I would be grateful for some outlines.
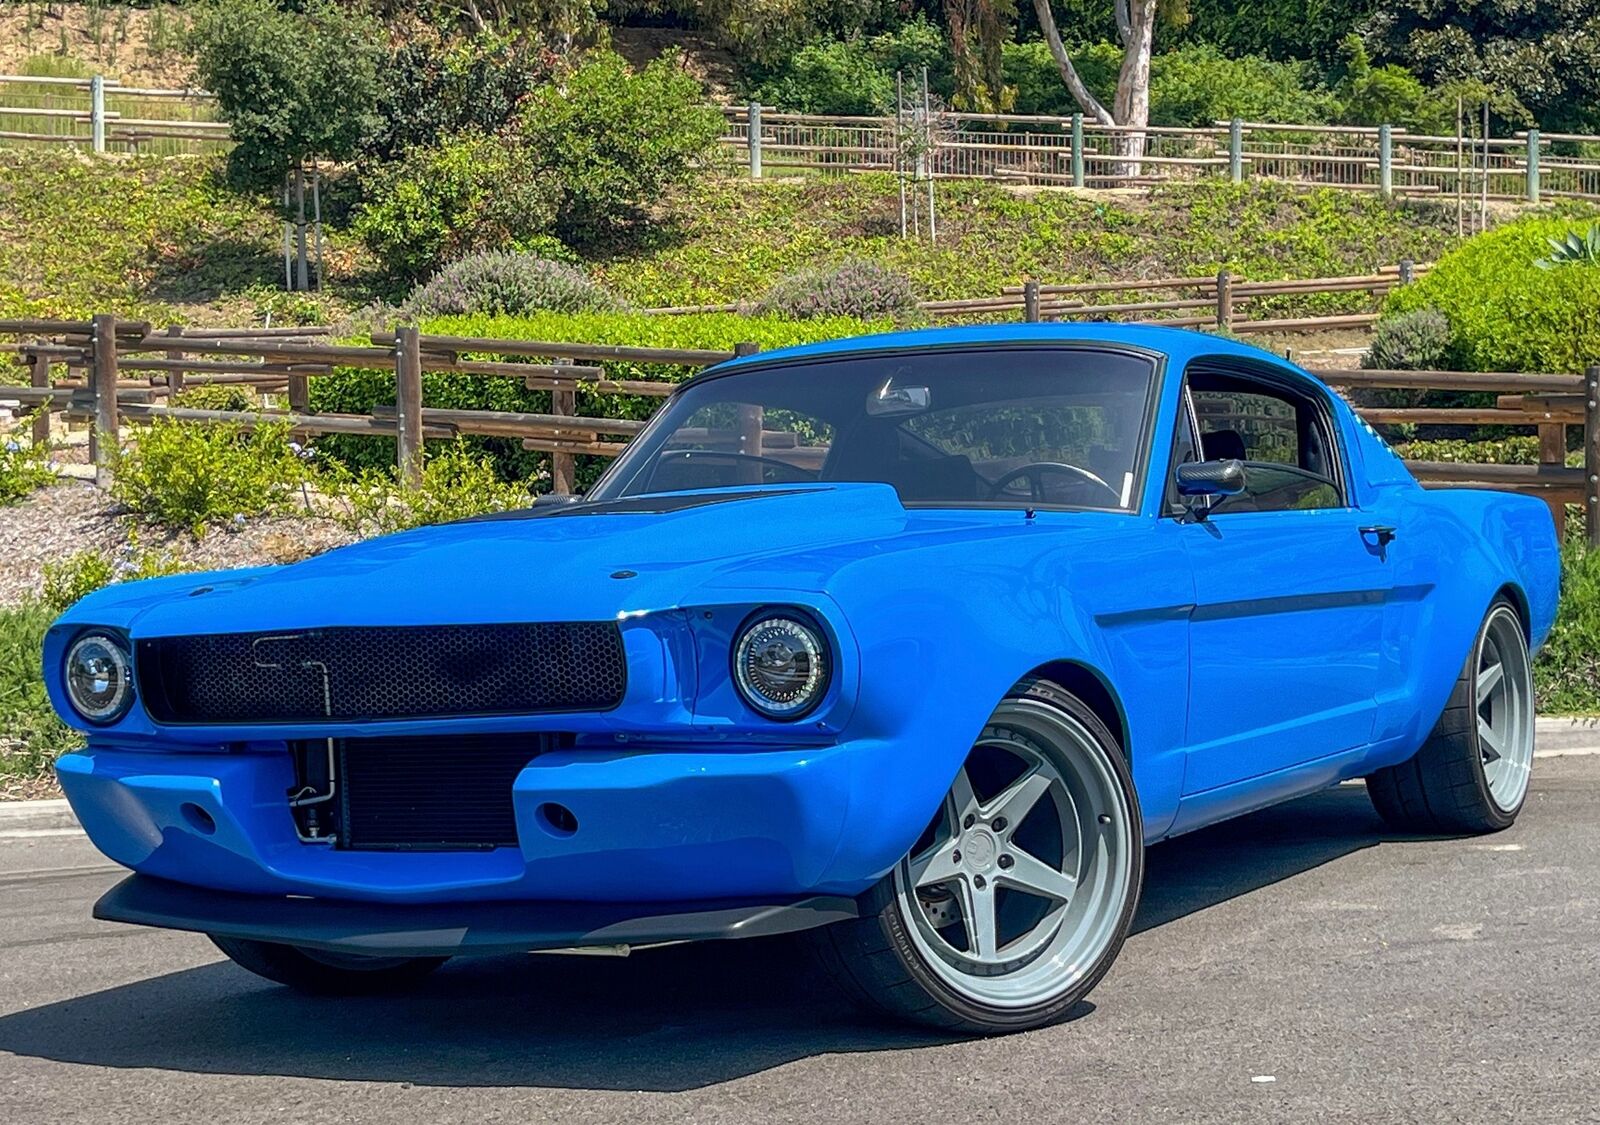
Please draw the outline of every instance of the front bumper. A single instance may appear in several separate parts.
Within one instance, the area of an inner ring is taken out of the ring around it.
[[[380,904],[251,895],[205,890],[136,873],[116,885],[95,904],[94,915],[98,919],[296,945],[337,952],[383,956],[435,957],[579,948],[626,947],[667,942],[771,936],[825,925],[859,916],[853,898],[820,896],[774,901],[724,901],[622,906],[613,904],[497,902],[413,905]]]
[[[485,851],[391,852],[343,850],[298,839],[285,795],[295,781],[289,755],[268,750],[151,752],[93,745],[58,761],[63,789],[92,841],[109,857],[141,874],[214,890],[266,896],[299,895],[359,902],[410,903],[535,902],[652,903],[760,898],[767,903],[814,893],[854,895],[873,883],[904,851],[904,831],[889,818],[871,824],[886,840],[863,857],[860,847],[841,848],[849,812],[865,813],[869,805],[859,798],[863,763],[883,759],[883,743],[844,743],[783,749],[554,750],[528,763],[512,786],[519,844]],[[535,810],[556,801],[577,815],[578,832],[560,836],[544,829]]]

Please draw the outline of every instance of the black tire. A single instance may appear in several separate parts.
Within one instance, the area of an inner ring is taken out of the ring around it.
[[[1130,769],[1116,737],[1086,704],[1052,682],[1032,680],[1019,683],[1006,699],[1036,699],[1060,710],[1087,729],[1099,744],[1124,794],[1131,821],[1128,890],[1109,943],[1086,972],[1062,992],[1028,1008],[1004,1008],[978,1002],[954,989],[932,971],[909,934],[910,922],[898,896],[893,872],[862,897],[860,918],[802,934],[823,967],[845,992],[869,1008],[896,1018],[959,1034],[992,1035],[1037,1028],[1065,1018],[1104,977],[1120,951],[1133,921],[1142,881],[1144,863],[1142,819]]]
[[[1410,760],[1375,772],[1366,779],[1370,799],[1383,820],[1395,830],[1436,835],[1474,835],[1501,831],[1514,823],[1526,798],[1525,792],[1512,809],[1502,809],[1491,796],[1478,732],[1475,675],[1488,624],[1497,610],[1510,609],[1522,623],[1514,604],[1503,597],[1495,599],[1479,629],[1445,708],[1427,740]],[[1528,698],[1532,698],[1531,679],[1527,686]]]
[[[389,958],[325,953],[291,945],[209,935],[212,942],[237,965],[261,977],[308,994],[338,996],[387,994],[408,989],[442,965],[448,958]]]

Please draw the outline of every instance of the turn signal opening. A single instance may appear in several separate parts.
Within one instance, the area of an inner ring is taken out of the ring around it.
[[[575,834],[578,828],[578,822],[571,810],[558,803],[548,802],[540,805],[535,812],[543,829],[558,837],[569,837]]]

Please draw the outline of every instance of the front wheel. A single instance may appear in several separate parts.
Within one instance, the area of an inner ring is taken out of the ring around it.
[[[1026,680],[1002,701],[967,757],[938,813],[905,858],[867,897],[862,917],[810,935],[829,972],[860,999],[898,1017],[966,1033],[989,1034],[1034,1028],[1064,1017],[1107,973],[1131,926],[1143,875],[1142,820],[1129,768],[1114,736],[1087,705],[1050,682]]]
[[[246,939],[209,935],[214,945],[238,965],[261,977],[306,993],[325,995],[375,995],[400,991],[412,986],[445,962],[446,958],[385,957],[338,953],[297,946]]]

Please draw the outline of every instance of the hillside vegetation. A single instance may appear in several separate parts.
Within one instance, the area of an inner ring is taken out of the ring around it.
[[[1423,261],[1437,256],[1452,240],[1453,217],[1428,204],[1390,204],[1356,193],[1296,190],[1275,183],[1172,185],[1144,195],[1022,191],[977,182],[940,185],[938,243],[898,237],[898,190],[889,176],[765,181],[704,178],[665,204],[659,221],[637,240],[593,252],[584,265],[627,301],[640,306],[754,300],[778,277],[806,265],[852,257],[880,260],[908,274],[920,298],[987,296],[1030,275],[1052,280],[1139,278],[1231,270],[1254,279],[1364,272],[1407,256]],[[218,161],[142,159],[94,160],[60,153],[0,152],[0,316],[80,316],[99,311],[196,323],[258,323],[270,311],[275,322],[330,320],[377,297],[403,298],[376,278],[376,265],[336,221],[328,224],[328,292],[320,297],[282,293],[281,226],[269,198],[223,187]]]

